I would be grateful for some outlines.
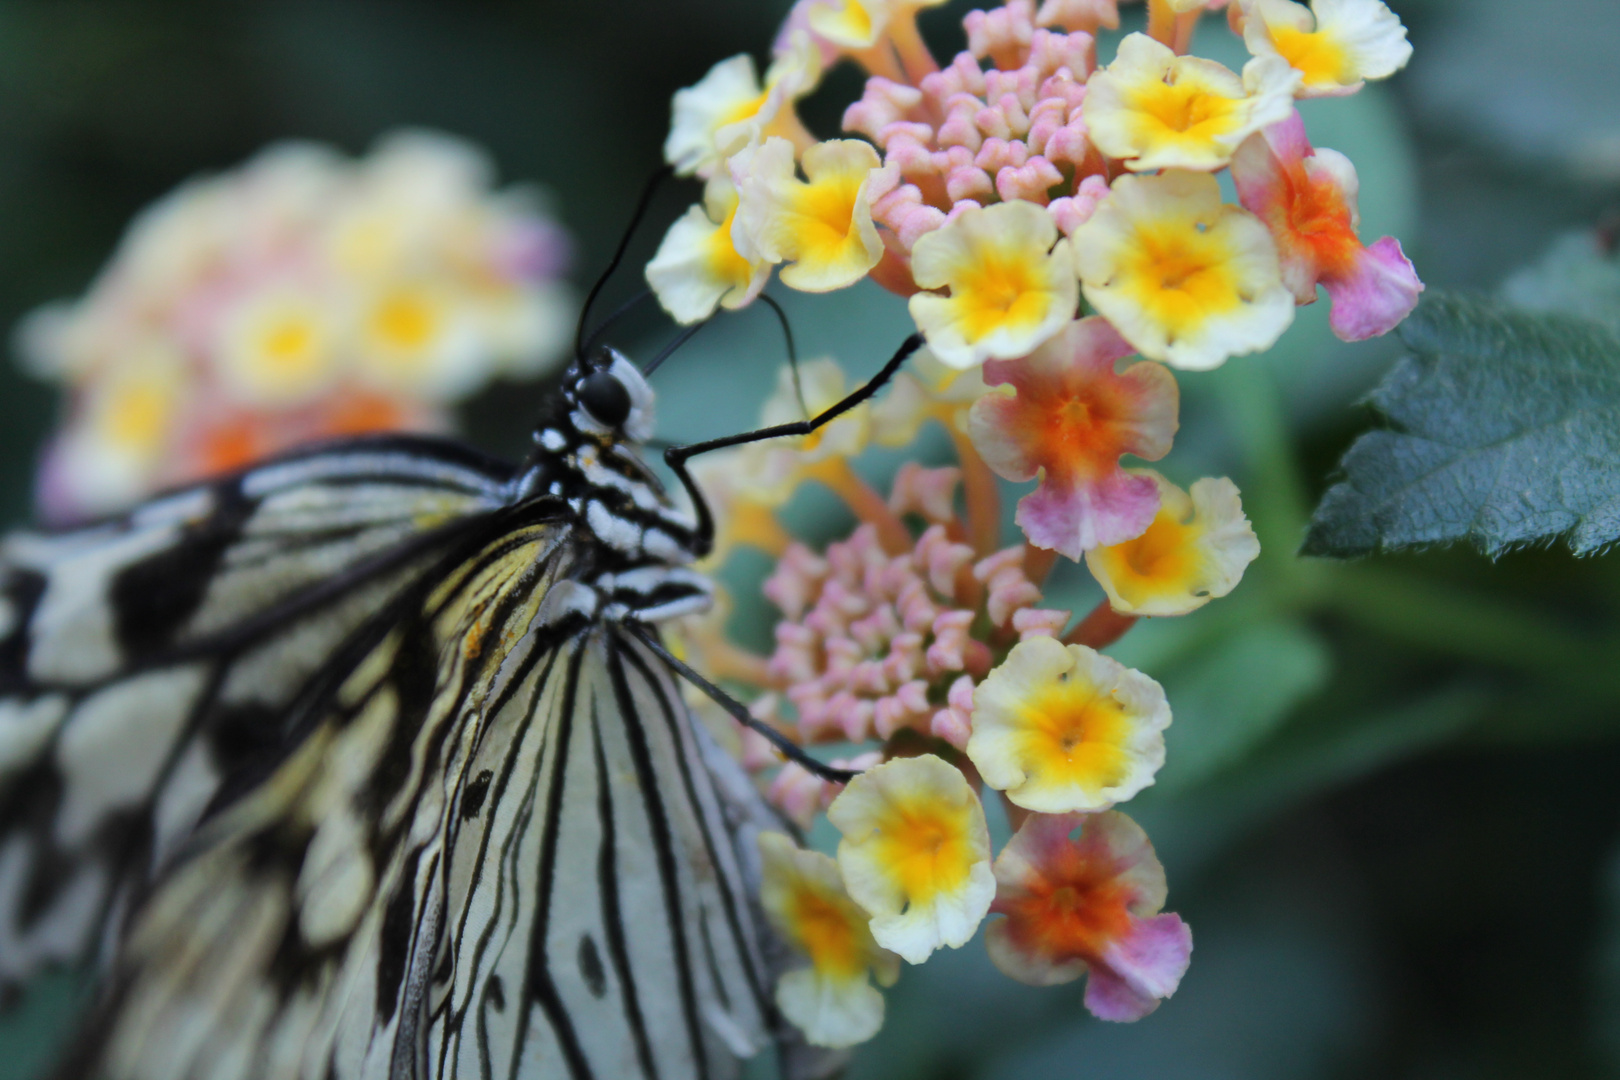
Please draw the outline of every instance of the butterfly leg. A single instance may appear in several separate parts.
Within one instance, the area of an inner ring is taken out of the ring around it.
[[[650,625],[641,623],[627,625],[650,649],[679,674],[689,681],[740,723],[762,735],[787,758],[822,779],[837,783],[848,783],[858,772],[829,766],[808,755],[804,749],[779,731],[750,714],[747,707],[701,675],[666,649]]]

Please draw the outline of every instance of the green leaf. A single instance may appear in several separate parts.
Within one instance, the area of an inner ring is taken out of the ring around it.
[[[1444,295],[1428,298],[1400,330],[1409,351],[1370,397],[1391,426],[1359,437],[1342,462],[1344,479],[1327,492],[1311,521],[1303,553],[1345,557],[1467,539],[1492,556],[1510,547],[1564,537],[1577,554],[1589,553],[1620,538],[1620,337],[1592,321],[1563,315],[1524,313],[1481,299]]]

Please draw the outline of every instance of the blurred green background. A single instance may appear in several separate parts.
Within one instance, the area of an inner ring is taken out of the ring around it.
[[[1338,565],[1294,558],[1304,520],[1346,445],[1371,419],[1355,401],[1398,353],[1398,343],[1338,344],[1318,304],[1270,355],[1183,377],[1184,429],[1165,471],[1180,482],[1220,472],[1238,480],[1266,550],[1236,594],[1191,617],[1142,626],[1115,653],[1165,683],[1177,715],[1160,784],[1126,808],[1150,830],[1168,867],[1172,903],[1195,928],[1194,964],[1176,998],[1136,1026],[1103,1025],[1084,1014],[1078,986],[1032,991],[995,974],[977,943],[904,974],[882,1036],[859,1052],[851,1075],[862,1079],[1048,1077],[1280,1080],[1312,1078],[1595,1077],[1620,1074],[1620,615],[1620,566],[1611,556],[1574,560],[1560,548],[1520,552],[1493,562],[1461,549]],[[604,262],[663,142],[670,93],[733,52],[766,50],[786,3],[753,1],[349,0],[0,2],[0,323],[85,287],[135,211],[195,173],[231,167],[276,138],[318,138],[358,153],[391,127],[421,124],[468,136],[491,150],[505,179],[543,183],[576,241],[580,285]],[[1491,290],[1569,230],[1613,229],[1620,204],[1620,5],[1613,0],[1399,0],[1417,52],[1409,71],[1356,97],[1306,106],[1313,140],[1349,153],[1361,171],[1365,237],[1398,234],[1430,286]],[[774,326],[757,310],[719,321],[658,375],[665,435],[682,438],[748,426],[783,354]],[[784,296],[807,356],[832,351],[858,373],[888,353],[909,328],[899,300],[865,287],[826,297]],[[53,421],[53,391],[0,367],[0,514],[25,519],[35,448]],[[37,1076],[76,989],[58,978],[41,984],[0,1025],[0,1078]],[[490,391],[465,413],[470,438],[516,454],[542,390]],[[805,108],[812,129],[829,136],[860,80],[844,69]],[[633,252],[639,265],[696,187],[668,189]],[[961,2],[924,16],[924,30],[942,51],[959,47]],[[836,535],[838,509],[811,493],[795,509],[807,534]],[[1084,609],[1099,595],[1080,572],[1057,577],[1054,601]],[[626,325],[624,343],[645,350],[670,332],[650,317]],[[1238,58],[1223,28],[1211,19],[1198,51]],[[769,613],[740,602],[739,626],[758,632]],[[743,557],[727,570],[737,583],[763,568]]]

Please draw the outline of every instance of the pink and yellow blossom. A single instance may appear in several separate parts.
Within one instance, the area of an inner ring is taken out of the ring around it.
[[[1359,240],[1358,179],[1353,165],[1343,154],[1327,149],[1312,149],[1301,118],[1297,113],[1249,139],[1233,160],[1232,173],[1242,204],[1267,224],[1278,248],[1282,281],[1300,305],[1315,302],[1317,284],[1323,285],[1331,301],[1330,325],[1336,335],[1345,341],[1358,341],[1389,332],[1413,310],[1424,287],[1395,237],[1383,237],[1368,248]]]
[[[494,191],[492,163],[477,149],[447,136],[418,131],[392,134],[361,160],[307,142],[275,145],[235,170],[189,182],[139,216],[85,297],[44,308],[27,319],[19,338],[29,369],[70,387],[69,420],[42,465],[39,489],[44,516],[61,521],[109,512],[162,488],[247,464],[300,443],[380,430],[448,431],[451,405],[498,376],[536,375],[561,356],[571,323],[571,293],[558,279],[567,258],[567,241],[526,190]]]
[[[912,253],[912,275],[922,289],[949,289],[949,295],[921,292],[909,300],[910,312],[937,357],[948,366],[966,369],[993,358],[1012,358],[1029,354],[1073,319],[1079,292],[1068,245],[1050,216],[1040,207],[1026,202],[1006,202],[983,208],[966,208],[941,228],[919,239]]]
[[[1207,174],[1173,170],[1157,176],[1123,176],[1114,182],[1110,195],[1072,238],[1084,296],[1142,355],[1183,369],[1202,370],[1217,367],[1229,357],[1270,348],[1293,320],[1295,301],[1282,281],[1276,246],[1264,224],[1248,211],[1222,203],[1218,182]]]
[[[332,386],[341,374],[336,348],[338,332],[330,306],[305,290],[291,285],[245,296],[225,318],[219,353],[219,377],[226,394],[241,404],[294,405],[310,401]]]
[[[1096,814],[1031,815],[994,861],[998,889],[992,912],[1006,917],[990,923],[985,939],[992,961],[1008,976],[1031,985],[1046,986],[1070,982],[1089,973],[1084,1003],[1101,1020],[1134,1021],[1147,1015],[1175,991],[1188,966],[1192,947],[1191,932],[1177,914],[1161,913],[1167,893],[1163,868],[1141,828],[1124,814],[1113,811]]]
[[[1146,530],[1159,506],[1158,488],[1150,478],[1130,474],[1119,465],[1122,454],[1158,461],[1169,451],[1177,425],[1179,394],[1174,377],[1161,365],[1143,360],[1116,374],[1115,363],[1135,352],[1103,318],[1091,317],[1073,322],[1028,357],[987,363],[983,369],[986,384],[1013,388],[1014,394],[990,393],[973,404],[968,429],[977,449],[995,473],[1014,482],[1040,478],[1038,488],[1019,502],[1017,521],[1032,543],[1078,560],[1091,548],[1126,541]]]
[[[736,188],[727,174],[712,176],[705,186],[703,204],[690,207],[668,230],[655,255],[645,268],[645,276],[662,306],[678,323],[689,324],[710,317],[718,306],[732,311],[750,304],[769,280],[770,264],[753,252],[747,257],[735,247],[732,235],[740,201]]]
[[[854,139],[820,142],[803,150],[802,165],[806,179],[800,181],[795,170],[794,147],[785,139],[771,137],[758,148],[742,151],[729,164],[742,201],[731,232],[735,249],[771,264],[787,262],[780,275],[784,285],[804,291],[819,292],[844,288],[863,278],[878,262],[884,250],[871,215],[868,199],[869,178],[880,162],[871,145]]]
[[[1147,469],[1137,473],[1157,484],[1160,499],[1159,510],[1146,530],[1134,539],[1086,552],[1086,565],[1106,593],[1114,612],[1138,616],[1171,616],[1187,614],[1213,599],[1227,595],[1237,586],[1248,564],[1260,554],[1259,541],[1243,513],[1237,487],[1227,478],[1201,478],[1187,492]]]
[[[1224,167],[1248,135],[1288,116],[1299,76],[1278,57],[1258,57],[1247,64],[1241,77],[1218,63],[1196,57],[1178,56],[1172,49],[1141,33],[1125,37],[1113,62],[1090,78],[1082,110],[1091,140],[1108,156],[1124,160],[1126,167],[1139,173],[1171,168],[1211,171]]]
[[[1244,0],[1244,36],[1249,49],[1256,57],[1277,56],[1300,73],[1302,80],[1297,95],[1301,97],[1340,96],[1358,91],[1366,80],[1386,78],[1405,66],[1413,51],[1399,18],[1380,0],[1312,0],[1309,8],[1292,0]]]
[[[884,997],[871,983],[872,975],[886,987],[898,977],[900,958],[876,945],[868,926],[868,915],[847,895],[835,860],[818,852],[801,849],[781,833],[766,832],[758,836],[763,869],[760,900],[773,927],[810,963],[787,971],[778,980],[774,996],[783,1016],[801,1030],[813,1046],[848,1047],[870,1039],[881,1027],[884,1016]]]
[[[1172,719],[1162,688],[1150,678],[1082,645],[1065,645],[1051,638],[1033,638],[1019,643],[975,690],[971,735],[965,751],[988,785],[1004,792],[1015,805],[1043,814],[1101,810],[1127,799],[1150,785],[1165,756],[1163,733]]]
[[[871,934],[878,944],[916,965],[941,946],[959,947],[969,940],[989,909],[996,890],[990,859],[990,839],[982,805],[960,770],[932,754],[893,760],[855,776],[828,809],[828,818],[842,835],[836,859],[850,896],[870,915]]]

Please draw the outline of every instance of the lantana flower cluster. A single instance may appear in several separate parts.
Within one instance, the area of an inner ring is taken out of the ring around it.
[[[868,278],[904,298],[926,345],[881,396],[799,442],[762,442],[707,460],[700,478],[723,526],[716,558],[749,544],[776,558],[763,593],[782,613],[769,656],[724,637],[725,607],[685,629],[686,648],[750,698],[753,717],[858,774],[845,785],[823,780],[740,726],[735,733],[769,797],[802,828],[823,812],[842,837],[834,857],[803,850],[783,835],[766,842],[766,910],[805,961],[777,987],[780,1009],[815,1045],[849,1046],[875,1034],[896,967],[966,943],[986,918],[990,957],[1009,977],[1040,986],[1087,978],[1086,1007],[1105,1020],[1138,1020],[1174,991],[1190,960],[1191,932],[1165,904],[1165,874],[1144,832],[1117,808],[1155,781],[1172,708],[1159,684],[1104,652],[1140,618],[1185,616],[1235,588],[1260,548],[1231,480],[1205,476],[1184,489],[1147,466],[1170,454],[1180,418],[1176,369],[1196,372],[1271,346],[1323,286],[1334,332],[1351,342],[1388,332],[1412,310],[1423,287],[1395,238],[1361,243],[1352,163],[1308,142],[1296,101],[1345,94],[1401,68],[1411,54],[1402,25],[1380,0],[1148,0],[1146,32],[1125,34],[1111,56],[1099,56],[1098,32],[1120,27],[1116,0],[1014,0],[964,17],[968,49],[942,64],[925,46],[916,18],[931,0],[799,0],[784,24],[763,79],[749,58],[729,59],[676,97],[666,156],[677,171],[704,181],[704,196],[668,232],[646,275],[667,311],[685,323],[751,302],[778,268],[786,287],[825,292]],[[830,66],[846,59],[867,71],[864,93],[843,114],[846,137],[819,141],[793,112]],[[844,499],[859,525],[820,551],[793,537],[780,512],[802,483],[819,483]],[[904,465],[885,495],[850,464],[870,442],[908,449],[926,424],[942,425],[956,453],[954,466]],[[787,372],[762,419],[772,425],[821,411],[847,390],[836,363],[805,364],[798,395]],[[1083,562],[1106,598],[1082,617],[1044,601],[1047,576],[1059,558]],[[1252,54],[1240,73],[1188,53],[1201,18],[1219,11]],[[1023,542],[1007,547],[1000,536],[998,479],[1033,486],[1016,507]],[[999,800],[1015,831],[999,853],[991,845],[984,799]],[[1229,169],[1239,201],[1226,203],[1216,174]]]
[[[686,322],[751,301],[779,264],[784,285],[810,291],[837,290],[867,276],[903,296],[938,358],[956,368],[1026,356],[1072,321],[1081,298],[1143,356],[1181,369],[1206,369],[1273,344],[1322,285],[1331,300],[1333,331],[1351,342],[1387,332],[1412,309],[1423,286],[1393,237],[1365,246],[1358,237],[1357,176],[1348,158],[1310,144],[1295,107],[1297,99],[1348,94],[1403,67],[1411,53],[1402,25],[1380,0],[1164,0],[1149,0],[1148,32],[1127,34],[1106,64],[1098,60],[1097,33],[1120,25],[1116,0],[1015,0],[965,16],[968,49],[941,64],[921,42],[915,16],[930,0],[799,0],[785,24],[763,84],[746,56],[725,61],[677,96],[666,153],[677,171],[705,180],[705,198],[675,225],[647,273],[669,313]],[[846,57],[869,72],[863,95],[842,116],[847,137],[817,142],[792,111],[830,65]],[[1240,73],[1187,52],[1199,15],[1222,7],[1252,55]],[[1230,169],[1240,205],[1225,204],[1215,174]]]
[[[275,145],[234,171],[189,182],[140,215],[85,297],[33,312],[18,335],[22,359],[32,372],[70,388],[68,415],[43,464],[39,486],[41,509],[50,520],[70,520],[121,507],[157,489],[237,466],[310,440],[373,431],[441,431],[452,426],[450,406],[498,376],[530,377],[552,367],[563,355],[575,302],[560,277],[568,260],[568,240],[531,190],[491,190],[492,166],[480,150],[448,136],[409,131],[386,138],[366,157],[355,161],[314,143]]]
[[[1127,348],[1101,318],[1078,321],[1032,365],[959,374],[928,354],[874,405],[859,405],[811,437],[753,444],[706,459],[701,477],[719,523],[718,559],[748,545],[776,558],[761,591],[781,612],[770,654],[758,654],[724,635],[729,603],[684,626],[684,646],[701,668],[751,693],[753,716],[804,747],[834,746],[832,763],[861,771],[847,784],[834,783],[781,756],[762,735],[736,724],[730,734],[772,802],[802,829],[823,812],[843,836],[835,857],[807,850],[782,833],[764,839],[765,907],[780,933],[804,955],[777,986],[778,1005],[814,1044],[846,1047],[876,1034],[883,1016],[882,987],[941,947],[960,947],[993,915],[986,941],[996,965],[1015,979],[1043,986],[1088,976],[1087,1007],[1106,1020],[1137,1020],[1173,992],[1190,958],[1191,932],[1165,905],[1164,872],[1140,828],[1115,808],[1150,785],[1163,762],[1171,709],[1159,684],[1102,652],[1142,616],[1186,614],[1233,590],[1260,549],[1231,481],[1206,477],[1185,491],[1152,470],[1122,468],[1121,454],[1164,454],[1176,425],[1174,382],[1148,360],[1116,369]],[[1068,397],[1097,413],[1098,422],[1067,431],[1075,453],[1051,480],[1060,502],[1068,489],[1083,492],[1087,566],[1108,597],[1082,619],[1043,602],[1044,582],[1059,553],[1033,540],[1043,521],[1038,500],[1022,544],[999,545],[999,486],[980,441],[1013,456],[1022,445],[1017,397],[996,390],[1004,381],[1049,407]],[[909,446],[928,423],[942,423],[957,447],[957,464],[938,468],[907,460],[882,493],[851,462],[876,441]],[[817,483],[841,497],[858,523],[848,536],[815,551],[784,524],[782,510],[805,483]],[[804,405],[813,412],[842,397],[845,382],[833,360],[802,364],[798,388],[786,369],[760,420],[779,423]],[[992,849],[983,799],[999,798],[1017,832],[999,854]],[[1147,517],[1123,525],[1114,503]]]

